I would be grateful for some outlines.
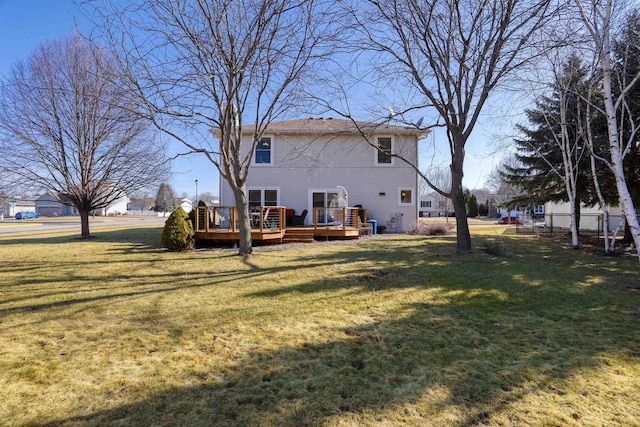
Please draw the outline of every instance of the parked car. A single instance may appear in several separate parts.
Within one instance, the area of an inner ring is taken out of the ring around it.
[[[35,212],[19,212],[15,215],[15,219],[22,219],[39,218],[40,216],[40,214]]]
[[[509,217],[502,217],[498,222],[498,224],[510,224],[508,223],[515,224],[522,224],[518,219],[517,217],[511,217],[509,221]]]

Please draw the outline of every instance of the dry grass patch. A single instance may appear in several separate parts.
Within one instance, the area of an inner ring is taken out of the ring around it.
[[[261,425],[265,426],[430,425],[638,425],[640,382],[639,294],[628,284],[638,284],[637,263],[623,259],[600,258],[579,252],[558,250],[552,241],[500,234],[494,229],[474,236],[476,248],[498,239],[505,252],[499,257],[481,251],[463,258],[452,253],[455,237],[386,236],[348,245],[309,245],[259,253],[245,260],[228,250],[169,253],[158,247],[160,229],[96,232],[96,238],[85,242],[67,236],[0,240],[0,373],[0,418],[6,425]]]

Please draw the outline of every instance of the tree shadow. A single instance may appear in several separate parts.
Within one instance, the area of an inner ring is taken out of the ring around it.
[[[157,250],[164,251],[160,244],[162,229],[156,226],[151,226],[147,227],[123,227],[115,229],[105,230],[97,230],[91,233],[91,237],[87,239],[80,238],[77,234],[69,234],[66,230],[59,235],[53,234],[45,231],[44,236],[36,234],[13,236],[9,235],[4,237],[0,241],[0,246],[21,246],[29,244],[50,245],[87,242],[87,243],[104,242],[114,243],[131,244],[138,249]]]
[[[629,331],[628,325],[637,314],[638,298],[623,298],[607,286],[617,279],[581,262],[569,265],[545,258],[543,254],[516,251],[506,257],[476,256],[451,259],[434,255],[440,250],[448,250],[449,243],[425,243],[375,251],[366,245],[335,253],[299,257],[295,265],[326,265],[337,258],[343,264],[369,263],[344,274],[244,295],[248,299],[272,299],[274,304],[297,293],[364,296],[371,299],[393,297],[397,289],[429,291],[434,299],[399,303],[395,312],[385,312],[374,306],[352,309],[352,325],[333,330],[323,326],[333,338],[327,342],[307,341],[270,350],[247,352],[224,369],[224,376],[213,375],[203,366],[192,371],[189,385],[169,388],[133,403],[59,420],[44,425],[120,425],[295,426],[320,425],[338,417],[372,416],[370,423],[402,423],[403,411],[417,410],[426,394],[432,396],[421,420],[426,423],[435,422],[438,412],[455,406],[461,415],[453,424],[465,427],[489,422],[529,393],[563,393],[557,383],[569,380],[577,371],[600,365],[599,355],[629,352],[632,357],[640,358],[640,339]],[[551,284],[539,280],[541,264],[553,269],[557,279]],[[210,352],[225,351],[225,347],[214,338],[202,345]],[[564,310],[568,303],[584,308],[580,312]],[[514,425],[528,420],[512,415]],[[524,255],[535,262],[519,262]],[[568,407],[564,415],[575,418]],[[384,254],[394,252],[393,261]],[[244,274],[255,274],[254,267]]]

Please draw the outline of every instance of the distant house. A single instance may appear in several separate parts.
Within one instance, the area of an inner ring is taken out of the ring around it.
[[[36,198],[30,197],[14,197],[16,198],[11,198],[11,202],[9,203],[8,216],[13,217],[16,213],[21,212],[37,212]],[[16,203],[10,203],[14,201]]]
[[[187,213],[191,212],[193,208],[193,203],[190,199],[186,198],[181,198],[183,199],[178,199],[178,201],[177,205],[181,207]]]
[[[114,200],[106,207],[94,210],[92,213],[93,215],[102,216],[112,216],[125,214],[127,211],[129,201],[129,197],[125,193],[121,193],[118,198]]]
[[[295,210],[297,215],[307,210],[304,225],[314,224],[314,208],[330,208],[332,200],[338,199],[338,187],[344,187],[348,195],[348,206],[362,205],[367,210],[368,218],[376,220],[379,226],[385,226],[390,232],[406,232],[418,222],[418,176],[413,168],[390,154],[399,154],[418,165],[418,141],[426,136],[425,131],[414,128],[388,125],[360,124],[380,151],[369,145],[351,121],[326,118],[275,122],[269,124],[254,153],[246,186],[249,206],[283,206]],[[227,181],[221,180],[220,197],[221,206],[235,206],[235,199]],[[318,209],[317,225],[329,224],[331,219]],[[249,143],[253,135],[247,132],[243,135]],[[250,146],[248,142],[244,147],[245,155]]]
[[[452,210],[450,207],[450,201],[434,191],[425,195],[420,196],[419,201],[419,217],[439,217],[446,216],[448,212]]]
[[[545,206],[545,226],[549,227],[553,225],[555,227],[569,229],[571,224],[570,205],[566,202],[548,202]],[[602,217],[603,213],[602,208],[598,205],[590,207],[581,204],[580,211],[580,229],[594,231],[602,229]],[[610,217],[610,227],[612,231],[618,227],[623,216],[621,207],[610,207],[609,211]]]
[[[514,217],[525,216],[532,217],[538,219],[542,219],[545,214],[545,205],[537,205],[528,208],[506,209],[501,207],[497,208],[497,218],[509,217],[507,216]]]
[[[36,208],[38,213],[43,216],[53,217],[58,216],[78,215],[78,212],[69,199],[64,195],[60,193],[54,194],[48,193],[40,196],[36,199]]]
[[[78,215],[79,213],[67,195],[63,193],[48,193],[38,197],[35,201],[35,209],[40,215],[49,217],[60,216]],[[94,210],[90,213],[97,216],[109,216],[125,214],[127,210],[129,199],[126,194],[122,193],[118,198],[113,201],[106,207]]]

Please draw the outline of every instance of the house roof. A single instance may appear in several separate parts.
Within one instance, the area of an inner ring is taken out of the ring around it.
[[[268,123],[265,133],[292,134],[356,134],[363,132],[367,134],[380,133],[388,133],[402,135],[414,135],[419,139],[426,137],[428,131],[414,127],[397,126],[383,123],[363,122],[355,122],[351,120],[328,118],[309,118]],[[253,127],[246,127],[247,131],[244,133],[252,133]]]

